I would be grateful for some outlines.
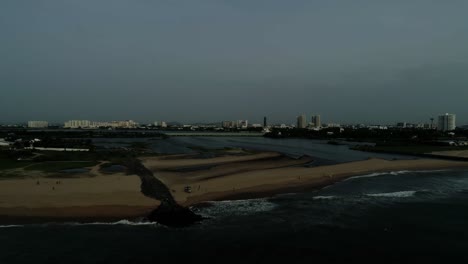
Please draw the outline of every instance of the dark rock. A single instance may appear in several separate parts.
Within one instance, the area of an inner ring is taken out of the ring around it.
[[[126,161],[126,166],[130,173],[138,175],[141,180],[141,190],[144,195],[155,199],[161,201],[161,205],[148,216],[148,220],[157,222],[168,227],[183,227],[191,225],[199,221],[203,220],[203,218],[193,212],[188,208],[180,206],[174,199],[169,189],[159,180],[155,177],[152,172],[142,165],[141,161],[136,159],[131,159]]]
[[[148,220],[157,222],[163,225],[170,227],[186,227],[194,224],[204,219],[202,217],[194,213],[188,208],[177,205],[172,204],[162,203],[159,207],[152,212],[148,217]]]

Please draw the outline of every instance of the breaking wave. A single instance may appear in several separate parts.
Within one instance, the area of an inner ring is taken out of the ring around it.
[[[144,222],[146,221],[141,222],[125,220],[119,220],[121,221],[111,222],[100,222],[82,223],[76,222],[54,223],[37,224],[19,225],[0,225],[0,228],[12,228],[19,227],[34,226],[38,227],[59,226],[117,226],[121,225],[134,226],[146,226],[155,225],[153,226],[159,225],[158,223],[154,222]]]
[[[316,200],[324,200],[337,198],[337,196],[331,195],[329,196],[314,196],[313,199]]]
[[[21,225],[0,225],[0,228],[9,228],[20,227],[24,227]]]
[[[226,215],[247,215],[256,213],[261,212],[265,212],[273,210],[277,205],[271,202],[266,198],[260,199],[239,200],[225,201],[215,201],[209,202],[209,206],[197,209],[195,209],[196,212],[206,217],[210,217]]]
[[[363,175],[355,176],[345,179],[347,180],[363,178],[367,178],[380,176],[387,175],[401,175],[411,173],[431,173],[449,171],[447,170],[404,170],[400,171],[379,172]]]
[[[367,196],[378,197],[390,197],[401,198],[410,197],[414,196],[417,192],[418,191],[398,191],[398,192],[380,193],[370,194],[366,194]]]
[[[113,226],[118,225],[140,226],[156,225],[160,225],[158,223],[154,222],[145,222],[147,221],[138,222],[126,220],[120,220],[116,222],[102,222],[82,223],[65,223],[62,225],[80,226],[99,225],[109,225]]]

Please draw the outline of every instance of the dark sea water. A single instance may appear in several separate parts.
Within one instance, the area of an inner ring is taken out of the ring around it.
[[[17,226],[0,226],[0,263],[180,263],[201,261],[223,263],[387,263],[468,263],[468,171],[454,170],[409,172],[404,171],[364,175],[351,178],[318,191],[279,195],[271,198],[235,201],[211,202],[206,206],[192,209],[209,219],[188,228],[172,229],[157,224],[126,221],[86,224],[73,223]],[[323,151],[328,160],[336,146],[326,146]],[[336,155],[342,159],[351,159],[352,153],[344,150],[347,154]],[[295,147],[290,152],[299,151]],[[309,153],[318,153],[312,149]]]

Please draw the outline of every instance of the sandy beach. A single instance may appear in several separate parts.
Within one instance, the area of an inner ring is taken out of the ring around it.
[[[429,154],[441,156],[453,157],[464,158],[468,158],[468,150],[453,150],[449,151],[442,151],[432,152]]]
[[[361,175],[377,172],[412,170],[431,170],[468,167],[468,162],[463,162],[431,159],[397,160],[372,159],[333,165],[310,167],[302,166],[312,161],[308,156],[297,160],[279,156],[271,155],[276,161],[266,160],[253,155],[248,159],[240,161],[234,157],[229,162],[224,158],[222,163],[215,159],[210,163],[211,159],[200,160],[184,159],[167,161],[159,158],[146,158],[143,163],[152,170],[155,176],[168,186],[177,203],[187,206],[204,201],[230,199],[238,197],[246,198],[251,197],[260,197],[290,191],[298,191],[308,188],[317,188],[325,186],[352,176]],[[207,168],[190,170],[189,167],[195,164],[212,165]],[[184,167],[185,169],[178,172],[167,168]],[[191,186],[191,194],[184,191],[186,186]]]
[[[0,180],[0,218],[9,217],[20,217],[68,219],[94,218],[99,219],[125,219],[145,216],[159,205],[159,201],[144,196],[140,190],[141,181],[138,176],[121,173],[110,175],[101,174],[93,171],[94,176],[84,175],[73,175],[73,177],[42,177],[19,179],[10,179]]]
[[[333,165],[311,167],[312,158],[305,156],[295,159],[273,152],[265,152],[243,155],[227,154],[212,158],[203,158],[195,155],[171,155],[140,158],[143,165],[151,171],[156,178],[166,185],[177,203],[184,206],[188,206],[206,201],[270,196],[275,194],[320,188],[352,176],[391,171],[450,169],[468,167],[468,162],[431,159],[397,160],[372,159]],[[27,178],[14,178],[0,180],[0,219],[47,219],[66,220],[81,219],[86,220],[117,219],[132,219],[146,216],[161,203],[157,200],[144,196],[141,191],[141,179],[136,175],[128,175],[124,173],[104,174],[99,171],[99,165],[95,165],[89,172],[79,175],[63,175],[38,173],[36,177],[31,177],[35,172],[30,172]],[[191,191],[187,192],[185,187],[190,187]]]

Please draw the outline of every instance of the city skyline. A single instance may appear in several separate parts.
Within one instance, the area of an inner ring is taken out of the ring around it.
[[[95,120],[83,119],[79,120],[75,119],[59,122],[51,122],[44,120],[29,120],[25,122],[10,123],[15,125],[25,124],[31,128],[43,128],[52,125],[58,125],[67,128],[71,128],[88,127],[92,128],[103,127],[119,127],[128,128],[142,126],[154,126],[165,127],[169,124],[190,125],[203,124],[208,125],[217,124],[223,128],[245,128],[253,126],[256,127],[264,127],[278,125],[283,125],[292,126],[300,128],[310,128],[331,127],[343,125],[361,125],[373,126],[377,125],[403,127],[412,127],[437,128],[443,131],[449,131],[457,128],[457,123],[455,120],[456,114],[445,113],[437,115],[437,118],[430,118],[429,120],[414,122],[377,123],[364,123],[360,122],[354,123],[350,123],[322,122],[321,115],[315,114],[308,116],[305,114],[298,115],[292,122],[267,122],[268,117],[263,115],[262,122],[253,122],[246,119],[240,119],[232,120],[224,119],[220,121],[202,122],[180,122],[176,120],[169,121],[159,120],[155,120],[147,122],[140,122],[132,120]],[[466,126],[468,125],[458,123],[458,126]],[[5,123],[0,122],[0,125],[5,125]],[[434,124],[434,119],[437,122]]]
[[[0,219],[0,263],[176,263],[199,262],[274,263],[349,263],[371,261],[381,263],[466,263],[468,183],[468,0],[384,0],[222,0],[173,1],[87,0],[44,1],[30,0],[3,0],[0,5]]]
[[[134,120],[139,123],[144,124],[151,124],[158,121],[186,123],[186,124],[207,123],[217,123],[225,121],[249,120],[252,123],[264,124],[265,118],[268,118],[268,123],[283,124],[297,124],[297,118],[300,113],[291,113],[287,119],[283,119],[275,118],[275,116],[263,115],[258,115],[252,118],[248,118],[245,116],[223,117],[216,119],[208,119],[208,118],[197,120],[161,118],[157,116],[154,118],[141,118],[137,116],[132,116],[128,118],[119,117],[104,119],[87,118],[67,117],[59,120],[55,119],[49,119],[42,116],[32,115],[37,118],[6,121],[8,120],[2,120],[3,115],[0,115],[0,124],[14,124],[27,123],[30,121],[46,121],[51,124],[57,124],[72,120],[88,120],[96,122],[109,122],[123,120]],[[310,119],[316,116],[319,118],[319,122],[347,124],[395,124],[400,122],[411,123],[431,123],[431,118],[434,118],[436,123],[439,116],[444,115],[448,111],[442,111],[437,113],[427,114],[426,115],[418,114],[424,117],[422,119],[408,118],[393,118],[388,121],[381,120],[371,121],[367,121],[357,118],[350,120],[338,121],[344,119],[340,118],[332,119],[326,112],[325,115],[319,114],[309,114],[314,113],[313,111],[308,114],[303,112],[302,112],[306,117],[306,123],[315,122]],[[457,114],[457,123],[461,125],[468,125],[468,116],[461,115]],[[163,117],[168,115],[159,115]]]

